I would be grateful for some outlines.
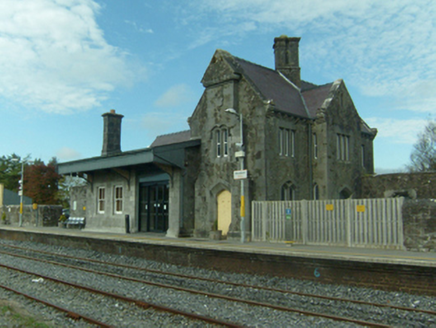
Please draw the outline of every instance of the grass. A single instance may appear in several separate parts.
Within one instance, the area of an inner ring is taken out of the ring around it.
[[[0,306],[0,315],[4,318],[5,318],[7,313],[9,312],[7,319],[8,319],[9,323],[14,325],[15,326],[21,327],[26,328],[24,327],[39,328],[52,328],[52,326],[48,325],[45,323],[40,322],[32,317],[27,315],[24,315],[15,310],[13,307],[9,306]]]

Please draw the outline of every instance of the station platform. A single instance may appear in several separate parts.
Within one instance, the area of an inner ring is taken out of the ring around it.
[[[222,251],[267,256],[279,256],[293,258],[300,258],[358,262],[413,266],[420,267],[436,268],[436,252],[418,252],[371,248],[354,248],[330,246],[325,246],[303,245],[296,243],[291,244],[267,242],[250,242],[242,243],[237,240],[216,240],[196,238],[171,238],[165,237],[165,234],[153,233],[130,233],[132,234],[118,233],[96,232],[84,230],[59,228],[57,227],[27,227],[1,226],[0,230],[32,233],[41,234],[48,234],[58,236],[67,236],[90,239],[95,239],[105,241],[113,241],[173,247],[191,248],[202,250]]]

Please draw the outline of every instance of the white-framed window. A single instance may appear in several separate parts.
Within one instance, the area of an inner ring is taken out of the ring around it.
[[[318,145],[317,134],[315,133],[314,132],[312,137],[313,143],[313,153],[314,159],[317,159],[318,157]]]
[[[349,161],[349,141],[350,137],[346,135],[342,134],[337,134],[337,159],[341,161]]]
[[[104,213],[105,211],[105,188],[103,187],[98,187],[97,192],[97,209],[98,213]]]
[[[123,187],[121,186],[115,186],[114,189],[114,213],[119,214],[121,214],[123,210]]]
[[[227,157],[228,155],[228,130],[225,128],[220,128],[222,129],[218,129],[215,131],[216,151],[216,156],[219,157]]]
[[[281,186],[281,200],[295,200],[296,198],[295,186],[290,182],[288,182]]]
[[[288,129],[284,128],[279,128],[279,134],[278,138],[279,142],[279,154],[280,156],[289,157],[294,157],[295,155],[295,131],[293,130]]]

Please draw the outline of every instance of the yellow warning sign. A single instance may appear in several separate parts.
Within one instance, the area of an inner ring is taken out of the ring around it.
[[[333,211],[334,209],[334,208],[333,204],[326,204],[326,210],[329,211]]]
[[[357,212],[365,212],[365,205],[357,205],[356,208]]]

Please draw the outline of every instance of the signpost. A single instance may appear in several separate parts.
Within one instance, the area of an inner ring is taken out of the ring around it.
[[[246,168],[245,170],[235,170],[234,173],[234,179],[236,180],[247,179],[248,175]]]

